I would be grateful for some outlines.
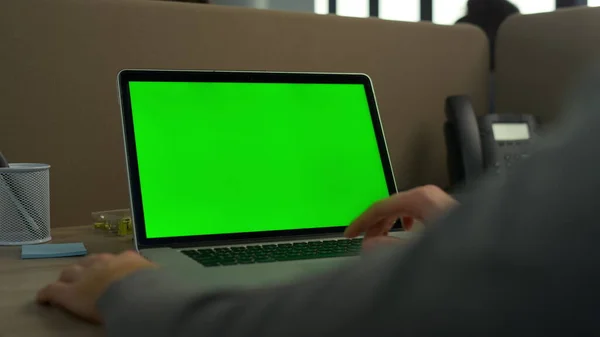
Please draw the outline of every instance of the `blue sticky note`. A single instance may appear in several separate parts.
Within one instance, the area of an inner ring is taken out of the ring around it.
[[[53,258],[63,257],[82,256],[87,254],[87,251],[83,243],[68,243],[64,244],[49,244],[27,245],[22,246],[21,258],[24,259]]]

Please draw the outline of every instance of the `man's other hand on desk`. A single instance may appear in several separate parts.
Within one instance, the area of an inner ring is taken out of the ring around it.
[[[347,238],[352,238],[364,233],[364,239],[363,246],[366,250],[385,244],[392,244],[399,241],[395,238],[387,235],[397,220],[401,217],[404,230],[410,230],[416,221],[420,221],[424,222],[431,221],[448,211],[458,204],[457,201],[437,186],[431,185],[426,185],[403,192],[398,193],[388,198],[374,204],[358,217],[346,230],[344,234]]]
[[[37,301],[42,304],[48,304],[66,309],[76,315],[95,323],[101,323],[102,320],[97,311],[95,304],[110,284],[134,272],[144,269],[157,267],[155,265],[134,252],[128,251],[118,255],[106,254],[92,255],[83,259],[78,263],[63,270],[58,280],[39,291],[37,295]]]

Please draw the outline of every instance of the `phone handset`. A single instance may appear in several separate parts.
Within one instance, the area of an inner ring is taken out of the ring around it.
[[[451,142],[459,148],[448,151],[455,151],[454,160],[460,161],[460,163],[452,163],[449,167],[457,167],[456,164],[461,164],[460,166],[465,171],[454,174],[461,176],[464,183],[468,183],[478,178],[483,172],[483,160],[482,147],[477,119],[469,97],[461,95],[459,96],[451,96],[446,99],[446,104],[445,109],[447,121],[446,128],[446,137],[456,138]]]

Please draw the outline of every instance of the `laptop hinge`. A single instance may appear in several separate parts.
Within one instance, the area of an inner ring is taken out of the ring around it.
[[[203,241],[179,243],[174,243],[140,246],[140,249],[144,249],[167,247],[178,249],[191,247],[214,246],[242,245],[245,244],[262,244],[271,242],[288,241],[292,242],[297,241],[324,239],[342,238],[343,233],[339,232],[340,233],[317,234],[292,236],[270,237],[263,238],[241,239],[222,240],[214,241]]]

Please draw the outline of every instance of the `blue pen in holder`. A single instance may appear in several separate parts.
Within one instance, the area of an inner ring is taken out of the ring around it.
[[[13,163],[8,167],[0,168],[0,245],[21,245],[41,243],[51,240],[50,229],[50,206],[49,165],[45,164],[19,163]]]

